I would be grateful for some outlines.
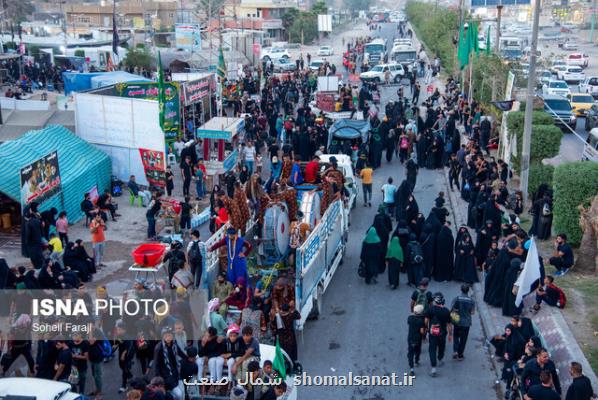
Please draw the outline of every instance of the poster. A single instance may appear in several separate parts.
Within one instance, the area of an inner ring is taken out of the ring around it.
[[[165,82],[165,95],[166,99],[165,106],[165,111],[164,132],[166,141],[172,141],[178,137],[180,133],[180,105],[179,90],[180,86],[178,82]],[[130,98],[136,98],[153,100],[157,100],[159,91],[157,82],[138,82],[136,83],[119,83],[115,85],[116,94],[121,97]]]
[[[21,191],[21,201],[23,206],[29,204],[33,201],[40,203],[57,194],[60,190],[61,180],[57,155],[55,151],[46,156],[21,169],[20,173]]]
[[[147,181],[152,186],[165,187],[165,157],[164,152],[145,149],[139,149]]]
[[[193,51],[194,49],[201,50],[201,30],[199,24],[175,24],[175,47],[178,49],[188,50]]]
[[[335,93],[316,93],[316,106],[319,110],[329,112],[335,112]]]
[[[213,73],[210,75],[196,80],[185,82],[183,84],[183,90],[185,105],[189,105],[197,102],[201,100],[210,94],[210,92],[215,93],[216,89],[216,84]]]

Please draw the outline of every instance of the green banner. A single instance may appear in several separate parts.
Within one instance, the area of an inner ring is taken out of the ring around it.
[[[168,82],[164,84],[165,88],[164,119],[164,124],[163,128],[165,135],[166,141],[172,141],[178,137],[180,133],[180,87],[178,82]],[[135,83],[119,83],[115,85],[116,94],[121,97],[130,98],[135,98],[153,100],[158,100],[159,92],[159,84],[156,82],[139,82]]]

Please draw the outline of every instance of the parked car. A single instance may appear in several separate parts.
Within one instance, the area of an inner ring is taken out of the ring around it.
[[[290,55],[287,49],[278,47],[272,47],[268,48],[263,48],[261,53],[261,57],[259,57],[263,60],[268,60],[266,59],[274,60],[282,58],[290,58]]]
[[[366,81],[385,82],[385,72],[390,71],[391,76],[390,80],[393,82],[398,82],[405,74],[404,67],[400,64],[380,64],[375,66],[370,70],[360,74],[360,80]]]
[[[557,73],[559,69],[557,68],[561,67],[563,68],[567,65],[565,61],[565,60],[558,58],[552,60],[549,70],[555,74]]]
[[[568,83],[570,82],[579,83],[585,79],[585,74],[582,68],[578,66],[567,66],[564,70],[557,73],[557,78],[564,81]]]
[[[567,98],[556,95],[544,95],[542,98],[544,106],[544,110],[552,116],[555,124],[562,129],[564,133],[569,133],[570,129],[575,130],[576,124],[576,118],[574,114],[570,103]]]
[[[316,71],[326,62],[323,60],[320,59],[316,60],[312,60],[310,64],[309,65],[310,70]]]
[[[14,377],[0,379],[0,399],[6,399],[4,398],[43,400],[82,400],[86,398],[85,396],[75,393],[71,391],[71,385],[68,383],[38,378]]]
[[[571,93],[568,97],[573,111],[577,117],[584,116],[592,106],[594,103],[594,99],[591,95],[583,93]]]
[[[573,53],[569,54],[566,61],[568,65],[574,66],[578,66],[584,68],[588,67],[589,61],[589,57],[587,54],[583,53]]]
[[[578,50],[579,46],[577,42],[570,40],[568,40],[562,44],[562,49],[571,51],[575,51]]]
[[[588,110],[585,116],[585,131],[589,131],[598,127],[598,104],[593,104]]]
[[[583,81],[579,83],[578,88],[579,92],[583,93],[587,93],[593,96],[594,98],[598,98],[598,76],[593,76],[589,77],[586,77]]]
[[[552,79],[554,74],[550,71],[542,71],[538,76],[539,82],[539,86],[541,87],[546,84]]]
[[[273,62],[273,66],[274,72],[291,72],[297,70],[296,63],[289,60],[289,58],[283,57]]]
[[[332,56],[333,54],[333,50],[332,46],[320,46],[317,53],[318,56]]]
[[[543,96],[551,95],[555,95],[565,97],[571,94],[569,87],[565,81],[560,80],[550,79],[547,84],[543,85],[542,92]]]

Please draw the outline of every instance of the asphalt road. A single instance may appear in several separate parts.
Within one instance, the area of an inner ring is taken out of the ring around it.
[[[409,371],[407,360],[407,318],[409,314],[409,298],[414,289],[407,286],[406,276],[402,273],[399,288],[394,291],[390,289],[386,275],[380,276],[376,285],[366,285],[363,279],[358,277],[357,271],[362,241],[366,231],[370,227],[378,205],[382,200],[381,187],[391,175],[398,185],[404,177],[405,171],[396,158],[389,163],[384,159],[382,167],[374,172],[374,196],[371,208],[364,208],[361,197],[352,215],[348,246],[343,265],[339,269],[323,297],[323,313],[317,321],[308,322],[300,340],[299,359],[308,375],[346,375],[350,373],[362,375],[388,375],[395,373],[400,376]],[[436,399],[441,392],[450,393],[450,398],[465,400],[472,399],[496,399],[495,378],[486,349],[479,319],[476,314],[465,354],[465,362],[452,361],[452,343],[447,346],[446,364],[438,369],[439,375],[435,379],[428,376],[430,366],[427,343],[422,348],[421,366],[417,370],[413,386],[401,387],[363,386],[301,387],[299,399],[414,399]],[[420,208],[427,216],[439,191],[447,191],[443,171],[421,170],[414,193]],[[456,283],[442,283],[432,282],[430,290],[443,292],[448,303],[458,293],[460,285]],[[381,88],[383,104],[396,96],[396,86]],[[391,40],[396,30],[396,24],[383,24],[381,35]]]

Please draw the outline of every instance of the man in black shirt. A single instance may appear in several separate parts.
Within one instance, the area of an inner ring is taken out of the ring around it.
[[[55,373],[53,379],[56,381],[67,382],[70,375],[73,362],[71,350],[68,346],[66,340],[57,340],[55,343],[58,354],[56,362]]]
[[[546,371],[542,371],[540,374],[540,384],[533,385],[524,396],[525,400],[560,400],[560,395],[553,389],[552,384],[552,378],[550,372]]]
[[[552,256],[549,260],[550,264],[554,266],[558,270],[554,275],[559,276],[565,275],[568,271],[574,264],[574,257],[573,252],[570,246],[567,242],[567,235],[561,232],[557,237],[554,245],[555,249]]]
[[[552,382],[557,393],[561,393],[560,381],[556,369],[555,364],[550,359],[546,349],[541,349],[538,353],[535,359],[531,359],[526,363],[521,375],[521,381],[525,383],[521,388],[524,392],[534,385],[538,385],[541,384],[540,375],[542,371],[546,371],[550,373],[552,377]]]
[[[429,337],[429,353],[432,368],[429,375],[435,378],[437,374],[436,369],[437,363],[440,367],[444,364],[442,360],[445,352],[447,335],[450,343],[452,340],[452,326],[450,312],[444,305],[445,301],[444,296],[439,291],[433,295],[433,302],[426,315],[426,323],[428,327]]]
[[[596,397],[596,394],[594,393],[590,379],[583,375],[582,371],[582,367],[580,363],[576,362],[571,362],[570,369],[570,374],[573,378],[572,382],[567,391],[565,400],[589,400]]]
[[[73,334],[73,339],[70,345],[71,351],[72,352],[73,366],[77,368],[79,375],[79,381],[77,385],[78,393],[85,394],[85,385],[87,373],[88,366],[89,352],[89,343],[83,339],[81,333],[77,332]]]
[[[114,204],[112,203],[110,191],[109,189],[106,189],[103,194],[99,196],[97,204],[101,211],[102,210],[109,210],[111,217],[113,221],[116,221],[116,217],[122,216],[120,214],[116,213],[116,208]]]
[[[413,306],[413,315],[409,316],[407,321],[408,325],[408,361],[410,369],[410,375],[415,377],[414,368],[415,366],[419,366],[419,360],[421,352],[421,348],[422,340],[425,335],[425,319],[423,315],[424,306],[420,304]]]
[[[93,335],[91,335],[88,342],[89,344],[89,361],[91,365],[91,370],[94,381],[96,391],[90,393],[89,396],[94,396],[101,397],[102,393],[103,384],[102,375],[102,366],[104,359],[104,354],[102,348],[102,340],[97,339],[102,337],[102,333],[98,331],[94,331]]]

